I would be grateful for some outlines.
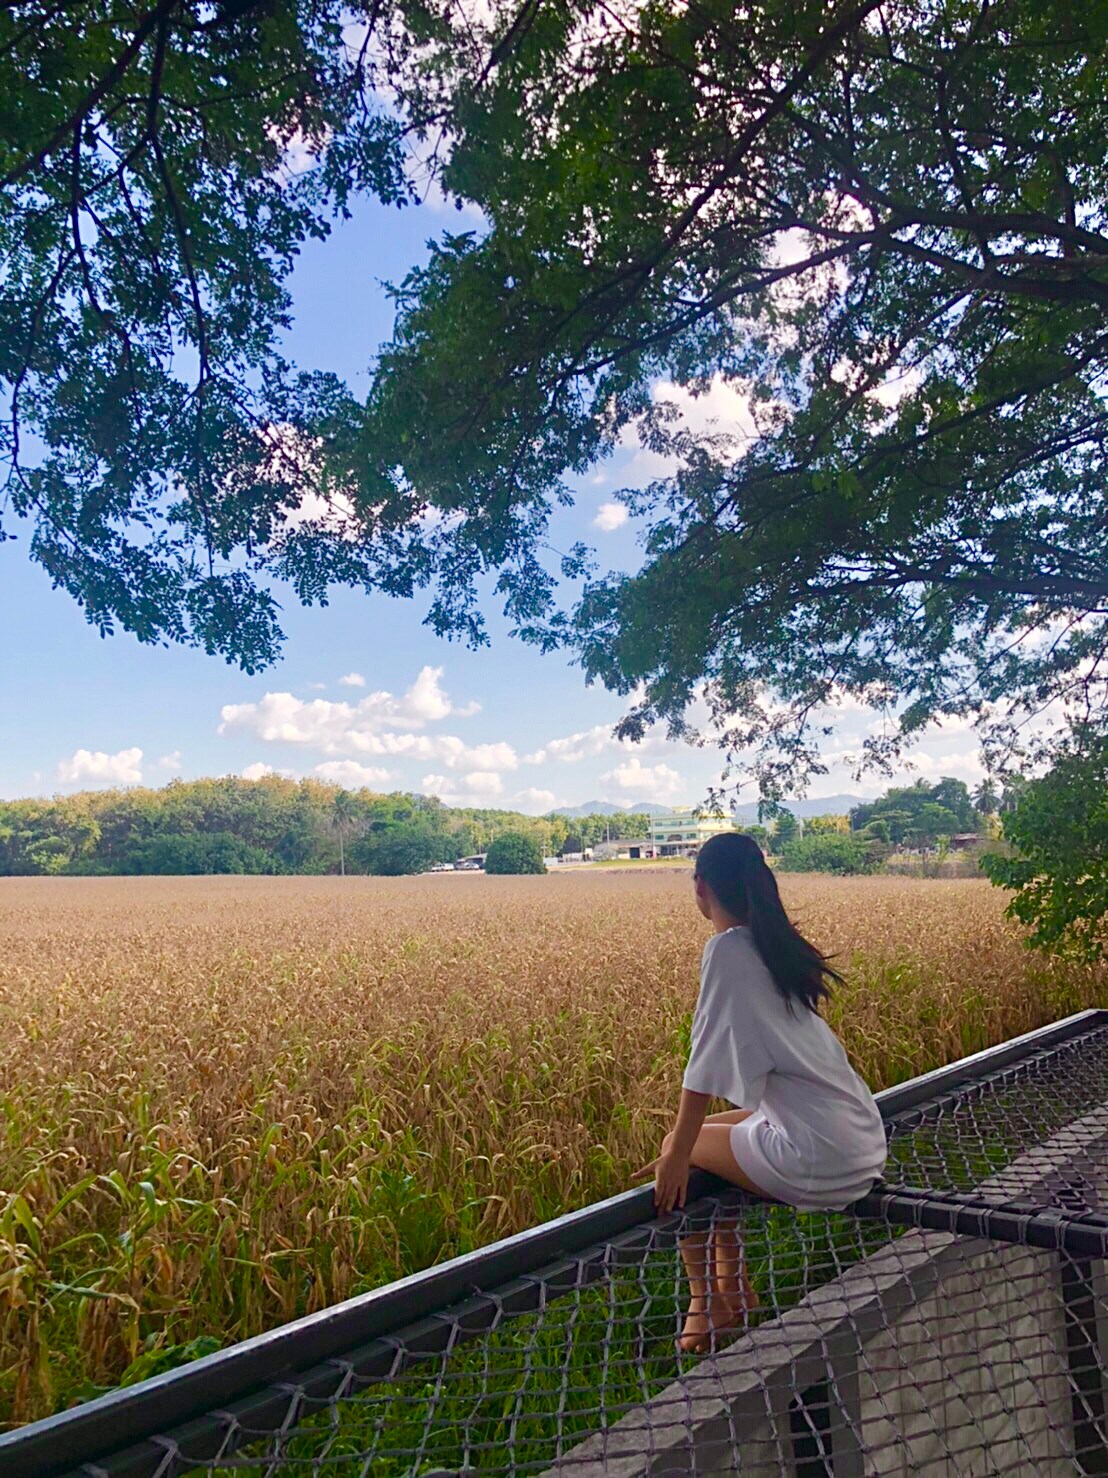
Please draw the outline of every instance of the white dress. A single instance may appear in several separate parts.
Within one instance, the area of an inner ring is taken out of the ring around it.
[[[700,989],[693,1020],[690,1056],[682,1084],[689,1090],[725,1099],[752,1112],[750,1118],[731,1127],[730,1147],[742,1171],[767,1195],[805,1210],[840,1209],[867,1193],[884,1170],[887,1148],[884,1126],[872,1094],[851,1066],[841,1044],[823,1019],[799,1002],[791,1012],[759,953],[748,927],[738,926],[710,938],[702,956]]]

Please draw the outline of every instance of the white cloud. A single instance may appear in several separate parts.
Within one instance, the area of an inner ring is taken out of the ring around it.
[[[168,772],[178,772],[182,769],[181,758],[181,752],[177,750],[160,757],[156,762],[157,767]]]
[[[350,672],[339,679],[339,685],[347,687],[363,688],[367,685],[364,676],[356,672]]]
[[[921,775],[941,778],[945,776],[969,782],[983,778],[986,773],[979,749],[934,755],[918,749],[907,756],[907,765]]]
[[[56,773],[58,781],[64,784],[72,784],[86,782],[99,782],[105,785],[119,785],[140,784],[142,780],[141,765],[143,754],[142,748],[131,747],[112,754],[80,748],[69,758],[59,762]]]
[[[365,765],[353,760],[327,761],[316,766],[314,773],[326,781],[345,786],[371,786],[381,784],[390,779],[390,772],[386,768]]]
[[[515,770],[518,766],[519,759],[513,747],[508,743],[500,741],[468,746],[455,736],[443,735],[430,740],[433,756],[442,760],[451,769],[462,769],[470,767],[477,769]]]
[[[462,786],[471,793],[492,796],[499,796],[503,790],[502,778],[498,773],[489,771],[482,771],[468,773],[462,777]]]
[[[542,765],[552,762],[573,763],[611,753],[638,754],[661,751],[667,749],[674,753],[687,751],[687,746],[669,741],[661,731],[649,733],[640,741],[616,738],[611,724],[598,724],[587,730],[547,741],[542,747],[523,756],[524,764]]]
[[[597,515],[593,520],[593,526],[604,532],[611,532],[621,527],[628,521],[629,515],[628,509],[622,504],[611,502],[607,502],[600,505]]]
[[[409,733],[390,733],[395,729],[417,729],[451,716],[466,717],[479,710],[477,704],[456,705],[441,687],[442,668],[425,666],[407,691],[400,698],[385,690],[372,692],[354,704],[318,699],[304,701],[287,692],[267,693],[259,702],[225,705],[221,711],[220,735],[246,733],[267,743],[284,743],[314,748],[325,754],[361,754],[377,756],[411,756],[424,759],[438,758],[450,768],[465,766],[475,769],[512,768],[519,762],[509,745],[467,747],[462,740],[451,736],[430,737]]]
[[[293,778],[293,772],[286,769],[277,769],[264,762],[258,761],[245,766],[240,772],[241,778],[250,781],[257,781],[268,776],[274,775],[286,778]]]
[[[743,454],[746,444],[758,436],[750,394],[716,374],[701,394],[694,394],[693,390],[670,381],[659,382],[651,392],[657,405],[672,407],[671,431],[682,428],[698,437],[710,433],[730,438],[731,446],[717,446],[717,456],[734,459]],[[680,457],[660,453],[642,446],[633,426],[623,433],[620,444],[636,451],[622,479],[629,486],[641,486],[654,479],[671,475],[680,465]]]
[[[552,761],[575,763],[587,757],[596,757],[618,746],[619,742],[614,739],[611,725],[600,724],[584,731],[548,741],[543,747],[524,756],[524,763],[542,765]]]
[[[364,529],[352,498],[334,483],[324,466],[320,451],[322,443],[319,439],[306,436],[292,424],[272,423],[260,429],[259,435],[268,450],[259,470],[263,479],[287,485],[296,502],[282,509],[274,541],[278,544],[283,536],[305,525],[312,525],[315,530],[350,540],[357,539]]]
[[[494,771],[474,771],[458,776],[449,776],[433,773],[424,776],[420,786],[424,794],[437,796],[445,805],[457,807],[483,807],[495,802],[502,795],[503,783],[501,776]]]
[[[530,787],[516,793],[512,798],[513,806],[526,814],[541,815],[552,811],[557,803],[555,793],[549,790],[534,787]]]
[[[685,783],[676,770],[663,763],[652,766],[644,766],[637,756],[599,776],[602,783],[624,793],[632,792],[642,800],[659,801],[673,801],[684,795],[687,790]]]

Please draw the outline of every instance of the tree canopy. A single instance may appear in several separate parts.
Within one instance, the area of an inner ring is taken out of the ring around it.
[[[371,97],[368,12],[334,0],[215,0],[82,0],[74,6],[15,0],[0,11],[0,380],[5,406],[0,455],[8,465],[0,539],[30,531],[30,552],[105,634],[121,626],[147,641],[188,641],[255,670],[274,659],[281,639],[270,580],[283,575],[305,601],[321,597],[329,579],[359,580],[369,550],[343,534],[371,538],[373,520],[341,499],[359,408],[334,375],[297,373],[278,352],[290,305],[284,280],[303,241],[326,235],[331,217],[361,191],[398,204],[410,196],[400,144],[402,125]]]
[[[368,429],[379,494],[408,486],[455,512],[503,569],[509,607],[527,636],[577,649],[589,675],[638,698],[624,732],[661,718],[678,722],[703,683],[733,748],[764,745],[762,777],[781,788],[818,767],[811,712],[844,692],[879,707],[895,699],[899,718],[866,746],[880,760],[939,714],[991,715],[998,740],[1050,701],[1103,709],[1108,600],[1104,381],[1108,300],[1106,14],[1098,0],[1055,7],[1042,1],[806,4],[540,7],[493,76],[459,83],[458,141],[443,176],[448,187],[480,204],[490,228],[450,238],[403,285],[400,323],[372,395]],[[641,570],[589,577],[576,607],[560,610],[526,558],[539,544],[523,527],[568,491],[566,480],[632,436],[679,461],[678,471],[623,499],[647,526]],[[730,385],[747,405],[746,424],[697,434],[677,422],[659,380],[699,393]]]
[[[1108,954],[1108,741],[1098,734],[1085,743],[1067,743],[1049,774],[1027,784],[1004,818],[1004,836],[1012,850],[1010,855],[993,854],[982,859],[988,875],[999,885],[1015,890],[1008,912],[1032,928],[1028,940],[1034,946],[1067,952],[1089,962]]]
[[[522,832],[506,831],[496,838],[489,846],[485,863],[485,871],[490,874],[506,875],[543,874],[547,871],[541,847],[534,835]]]
[[[276,775],[253,781],[230,777],[173,782],[158,790],[142,788],[88,792],[52,798],[0,801],[0,874],[314,873],[349,872],[387,874],[420,872],[433,863],[484,850],[503,831],[532,836],[540,856],[560,846],[568,827],[563,817],[532,818],[511,811],[452,809],[423,795],[346,790],[314,780],[293,781]]]
[[[922,780],[909,787],[893,787],[877,800],[864,803],[851,810],[850,827],[855,832],[866,830],[894,844],[915,847],[934,846],[940,838],[976,830],[978,820],[967,788],[963,781],[945,777],[933,786]]]
[[[818,711],[844,694],[894,715],[865,749],[880,764],[937,715],[970,715],[1004,743],[1045,706],[1103,715],[1108,611],[1106,468],[1108,17],[1100,0],[808,0],[738,7],[715,0],[462,6],[455,0],[373,4],[85,0],[75,11],[18,0],[0,15],[0,377],[10,399],[8,512],[33,521],[32,552],[105,631],[122,625],[146,640],[188,640],[256,669],[279,647],[274,577],[315,601],[336,581],[426,598],[434,630],[484,639],[478,587],[490,573],[517,631],[542,647],[566,646],[596,679],[632,698],[625,735],[661,719],[682,730],[693,695],[705,692],[725,749],[751,755],[766,791],[787,794],[820,767]],[[276,349],[289,302],[282,282],[298,245],[362,189],[399,203],[410,195],[404,148],[415,139],[443,191],[480,208],[481,228],[446,234],[396,290],[399,319],[365,406],[332,376],[297,374]],[[579,474],[633,439],[672,460],[673,474],[621,495],[645,530],[642,567],[602,573],[580,545],[552,553],[551,519]],[[674,387],[693,396],[730,388],[742,421],[701,432],[675,418]]]

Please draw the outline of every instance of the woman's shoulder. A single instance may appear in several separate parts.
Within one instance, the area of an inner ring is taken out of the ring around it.
[[[706,943],[702,958],[702,971],[706,979],[716,979],[723,981],[740,979],[747,993],[762,987],[773,994],[772,978],[759,951],[749,927],[737,926],[726,931],[713,935]]]
[[[706,942],[702,955],[702,962],[706,965],[714,961],[732,967],[739,967],[745,964],[761,963],[761,958],[754,943],[752,933],[747,926],[736,926],[725,931],[713,934]]]

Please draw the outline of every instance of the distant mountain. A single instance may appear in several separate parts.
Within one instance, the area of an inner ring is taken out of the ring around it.
[[[823,815],[845,815],[855,806],[860,804],[867,798],[851,794],[835,794],[828,797],[787,800],[783,803],[786,809],[801,818]],[[734,814],[738,819],[748,822],[757,822],[758,806],[757,802],[747,802],[736,807]]]
[[[667,814],[669,807],[647,803],[639,803],[629,808],[621,807],[611,803],[595,800],[572,807],[558,807],[553,814],[561,815],[569,819],[575,819],[590,815],[601,815],[610,816],[634,814],[654,815]]]
[[[633,814],[655,816],[668,814],[672,807],[643,802],[628,808],[597,800],[593,800],[574,807],[560,807],[553,813],[572,819],[593,815],[615,816]],[[785,802],[786,808],[802,819],[818,815],[846,814],[856,805],[860,804],[866,798],[850,794],[836,794],[821,798],[808,798]],[[740,804],[733,813],[738,820],[749,823],[757,821],[758,805],[753,801]]]

